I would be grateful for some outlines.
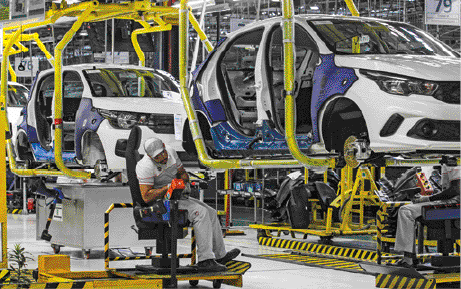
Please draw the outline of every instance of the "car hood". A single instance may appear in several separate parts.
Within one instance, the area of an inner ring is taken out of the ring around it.
[[[15,124],[18,120],[20,116],[20,113],[23,109],[23,107],[8,107],[7,110],[8,121],[13,124]]]
[[[344,67],[359,68],[392,73],[428,80],[441,81],[459,81],[460,77],[460,73],[461,59],[441,56],[417,55],[362,55],[358,56],[344,55],[335,55],[335,61],[336,65]]]
[[[129,97],[124,98],[116,97],[96,97],[92,98],[93,106],[96,108],[131,112],[154,113],[154,112],[161,113],[179,113],[184,114],[185,112],[182,100],[179,93],[169,91],[163,93],[165,98]]]

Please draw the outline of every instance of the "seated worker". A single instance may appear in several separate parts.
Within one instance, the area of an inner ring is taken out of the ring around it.
[[[178,209],[188,211],[188,219],[194,227],[197,244],[198,266],[200,270],[214,272],[225,271],[227,262],[237,257],[240,253],[240,249],[234,249],[226,253],[225,246],[223,239],[221,226],[218,220],[216,210],[196,199],[190,197],[184,194],[178,202]],[[178,174],[189,189],[189,177],[178,156],[174,149],[164,144],[160,139],[154,138],[150,138],[144,142],[145,155],[137,164],[136,171],[143,200],[150,205],[152,201],[164,198],[171,182]]]
[[[396,251],[404,253],[404,258],[398,262],[391,265],[406,267],[415,267],[417,264],[415,244],[415,240],[416,236],[415,231],[415,219],[422,215],[422,206],[455,203],[460,203],[460,167],[449,167],[444,164],[442,167],[442,186],[443,190],[439,193],[431,196],[422,196],[414,200],[412,204],[402,206],[399,210],[398,215],[396,237],[394,249]]]

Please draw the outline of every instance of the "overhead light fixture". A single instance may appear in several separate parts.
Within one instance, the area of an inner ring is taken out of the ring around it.
[[[205,14],[209,13],[222,12],[231,10],[229,5],[228,3],[224,3],[224,4],[213,5],[207,6],[205,13]],[[201,10],[199,10],[195,12],[193,13],[199,15],[201,14]]]
[[[80,31],[79,36],[88,36],[88,33],[86,29],[84,29]]]
[[[313,10],[319,10],[319,7],[317,6],[310,6],[310,9]]]
[[[204,3],[205,1],[206,5],[207,6],[214,5],[216,4],[214,0],[197,0],[193,1],[189,1],[188,3],[188,7],[189,6],[193,9],[200,9]],[[176,3],[172,5],[172,7],[179,8],[180,6],[180,1],[177,1]]]

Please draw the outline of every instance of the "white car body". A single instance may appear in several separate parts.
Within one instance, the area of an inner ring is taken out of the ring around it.
[[[161,139],[180,153],[184,152],[182,143],[184,124],[187,118],[179,92],[179,85],[169,73],[163,71],[135,66],[98,64],[98,65],[83,64],[63,67],[63,158],[65,163],[70,166],[82,165],[91,168],[103,161],[110,171],[117,172],[125,169],[125,159],[115,154],[116,143],[120,140],[127,140],[132,126],[139,125],[142,131],[142,144],[147,138],[156,137]],[[46,133],[51,120],[55,121],[54,104],[54,84],[48,88],[47,83],[51,83],[55,72],[51,69],[39,74],[35,82],[27,108],[27,117],[20,126],[18,136],[15,141],[16,147],[26,147],[26,140],[35,161],[44,162],[54,162],[53,150],[54,126],[50,126],[50,132]],[[48,120],[44,121],[37,108],[40,104],[39,95],[44,95],[43,100],[46,104],[44,115]],[[141,91],[141,79],[144,79],[145,87],[144,96],[138,96]],[[142,145],[138,152],[145,153]],[[43,136],[40,141],[40,133],[44,131]],[[19,157],[25,153],[18,151]],[[72,137],[74,146],[72,149]]]
[[[375,153],[399,155],[410,153],[416,157],[420,155],[459,154],[460,101],[461,61],[459,54],[428,34],[408,24],[372,18],[323,15],[301,15],[295,17],[295,85],[302,84],[295,101],[301,103],[297,109],[298,127],[306,127],[297,134],[298,146],[310,154],[322,154],[340,152],[344,149],[344,141],[351,135],[365,139],[370,149]],[[276,98],[282,99],[279,103],[284,104],[280,91],[283,87],[283,55],[278,47],[282,46],[281,28],[282,18],[278,17],[255,22],[227,35],[197,72],[193,83],[197,92],[192,96],[195,102],[203,102],[203,107],[214,107],[217,117],[198,107],[195,111],[206,116],[210,130],[214,131],[212,138],[216,155],[230,156],[271,155],[275,153],[290,154],[284,136],[284,120],[284,110],[278,109]],[[253,107],[249,102],[239,108],[239,100],[253,97]],[[354,36],[359,42],[358,51],[354,51],[352,40]],[[254,119],[245,123],[243,118],[247,113]],[[244,62],[239,59],[255,59]],[[202,130],[207,126],[200,123]]]
[[[16,124],[20,117],[21,113],[27,102],[29,90],[26,86],[16,82],[8,81],[7,104],[8,105],[7,112],[7,117],[11,128],[12,138],[14,139],[16,135],[17,129]]]

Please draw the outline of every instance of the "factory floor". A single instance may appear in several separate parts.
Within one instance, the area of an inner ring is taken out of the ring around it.
[[[251,267],[243,277],[243,288],[249,289],[294,288],[375,288],[375,276],[323,268],[306,266],[269,260],[254,258],[247,256],[240,256],[236,260],[251,262]],[[8,237],[8,249],[13,248],[16,243],[20,243],[26,251],[31,253],[34,260],[28,262],[28,269],[35,269],[38,265],[38,255],[47,255],[54,254],[49,242],[41,240],[36,240],[36,214],[22,215],[9,214],[7,219]],[[264,254],[276,254],[288,251],[284,249],[258,245],[256,230],[244,226],[235,228],[243,231],[246,235],[225,236],[226,249],[238,248],[245,254],[253,255]],[[104,270],[104,263],[103,240],[101,240],[101,248],[92,250],[89,259],[85,259],[83,251],[77,248],[62,247],[60,253],[70,256],[72,271]],[[252,222],[254,213],[252,208],[238,207],[233,209],[233,217],[236,222]],[[137,261],[111,262],[110,268],[131,268],[138,264],[149,264],[149,260],[139,260]],[[178,253],[190,253],[190,234],[186,238],[178,241]],[[145,248],[130,247],[112,251],[124,254],[143,253]],[[346,238],[335,238],[334,241],[336,245],[353,243],[354,240]],[[213,288],[212,282],[201,280],[197,288]],[[190,288],[188,281],[180,281],[177,288]],[[307,242],[318,242],[319,238],[315,236],[308,236]],[[223,283],[221,288],[236,288]],[[181,265],[187,265],[188,259],[181,261]],[[371,240],[366,242],[370,246],[374,245]],[[284,236],[287,240],[290,236]]]

